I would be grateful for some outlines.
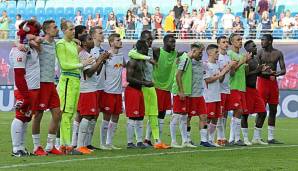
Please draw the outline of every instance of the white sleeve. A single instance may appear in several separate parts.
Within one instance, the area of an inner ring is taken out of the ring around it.
[[[26,52],[20,51],[16,49],[12,49],[9,55],[10,58],[15,69],[16,68],[25,68],[27,59],[27,56]]]
[[[204,80],[213,76],[211,70],[211,69],[208,65],[207,63],[204,68],[204,74],[203,78]]]

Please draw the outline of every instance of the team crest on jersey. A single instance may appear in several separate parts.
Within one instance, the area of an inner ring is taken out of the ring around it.
[[[23,60],[23,58],[21,57],[17,57],[17,62],[22,62]]]
[[[116,64],[115,63],[114,68],[119,68],[123,67],[123,64],[119,63],[121,64]]]
[[[181,108],[183,109],[181,110],[186,111],[186,108],[184,107]]]

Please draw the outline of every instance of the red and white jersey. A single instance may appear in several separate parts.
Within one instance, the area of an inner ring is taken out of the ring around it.
[[[218,80],[215,81],[207,84],[205,80],[204,83],[204,91],[203,93],[206,103],[215,102],[221,101],[220,90],[220,81]],[[213,63],[207,62],[205,66],[205,72],[203,78],[204,79],[212,77],[220,72],[219,66],[217,63]]]
[[[84,67],[81,75],[80,88],[80,92],[85,93],[89,92],[93,92],[97,91],[97,75],[96,71],[91,77],[86,76],[83,71],[89,69],[95,64],[95,60],[93,64],[93,65],[89,65],[85,67]],[[91,54],[84,50],[82,50],[79,54],[79,56],[81,61],[88,59],[90,56],[91,58]]]
[[[26,52],[20,51],[17,47],[13,47],[9,55],[9,58],[14,68],[24,68],[26,73],[25,77],[28,87],[29,90],[38,89],[40,88],[40,67],[38,55],[37,51],[35,49],[31,49],[31,48]]]

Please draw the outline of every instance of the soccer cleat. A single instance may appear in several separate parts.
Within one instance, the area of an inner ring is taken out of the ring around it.
[[[183,147],[177,144],[177,142],[172,142],[171,145],[172,148],[183,148]]]
[[[253,139],[252,142],[252,144],[258,144],[263,145],[267,145],[269,144],[265,142],[261,139]]]
[[[149,146],[153,146],[152,142],[149,140],[145,139],[144,141],[144,145]]]
[[[234,145],[239,146],[248,146],[242,141],[240,140],[236,142],[235,141]]]
[[[136,146],[137,148],[144,149],[148,147],[144,144],[142,143],[144,142],[138,142]]]
[[[274,139],[270,140],[268,140],[268,144],[285,144],[282,142],[280,142]]]
[[[34,155],[39,156],[46,156],[47,155],[47,151],[46,153],[43,148],[40,146],[33,152]]]
[[[114,150],[119,150],[122,149],[111,144],[108,144],[105,146]]]
[[[222,146],[216,143],[209,141],[209,145],[210,144],[216,147],[222,147]]]
[[[76,149],[78,151],[82,153],[83,154],[91,154],[92,151],[86,147],[80,147]]]
[[[100,145],[99,149],[100,148],[102,150],[112,150],[112,148],[105,145]]]
[[[12,152],[12,154],[11,155],[15,157],[23,157],[28,156],[26,152],[22,150],[18,150],[17,152]]]
[[[127,145],[127,149],[132,149],[136,148],[136,145],[132,143],[128,143]]]
[[[246,146],[251,146],[253,144],[248,140],[244,140],[244,144],[248,145]]]
[[[230,147],[235,145],[235,141],[234,140],[229,142],[225,145],[229,147]]]
[[[194,144],[196,143],[192,143],[194,142],[190,140],[189,143],[194,146],[198,146]]]
[[[208,142],[205,142],[201,141],[200,144],[201,146],[208,147],[216,147]]]
[[[59,149],[59,151],[60,151],[64,154],[66,154],[66,146],[61,145]]]
[[[197,146],[190,144],[192,143],[186,142],[184,143],[182,143],[182,147],[192,148],[196,148]]]
[[[87,148],[92,151],[98,150],[100,149],[91,145],[88,145]]]
[[[217,139],[217,144],[221,146],[225,146],[227,142],[227,141],[223,139],[221,140],[220,138],[218,141]]]
[[[66,154],[69,155],[83,155],[83,153],[79,151],[78,151],[72,147],[71,146],[67,146],[69,147],[66,147]]]
[[[156,143],[155,145],[154,143],[154,148],[157,149],[167,149],[171,148],[171,147],[163,143]]]
[[[47,151],[47,153],[57,155],[63,155],[64,153],[63,152],[59,150],[54,147],[49,151]]]

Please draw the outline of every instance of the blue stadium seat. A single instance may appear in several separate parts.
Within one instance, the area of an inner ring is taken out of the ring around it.
[[[212,30],[206,29],[205,34],[205,38],[208,39],[212,39]]]
[[[6,7],[11,8],[16,8],[16,1],[8,1],[8,5],[7,3],[8,6]]]
[[[274,29],[272,34],[275,40],[276,39],[282,39],[283,37],[283,30],[279,28],[275,29]]]
[[[7,9],[8,17],[10,18],[15,17],[16,13],[17,15],[17,10],[14,6],[13,8],[9,8]]]
[[[30,17],[33,16],[35,16],[36,15],[35,10],[35,8],[33,7],[28,7],[30,8],[26,8],[26,15]]]
[[[235,15],[236,16],[242,17],[243,16],[243,12],[236,12]]]
[[[104,13],[107,14],[113,11],[113,8],[111,7],[107,7],[104,9]]]
[[[64,16],[65,12],[64,13],[64,8],[63,7],[59,7],[55,9],[55,15],[58,16]]]
[[[102,17],[104,13],[104,9],[101,7],[96,7],[94,11],[95,15],[97,13],[99,13]]]
[[[119,22],[120,20],[124,23],[123,19],[124,21],[124,14],[117,14],[116,17]]]
[[[81,14],[84,15],[84,8],[82,7],[77,7],[75,10],[75,16],[77,12],[77,11],[81,11]]]
[[[94,15],[94,8],[92,7],[87,7],[86,9],[85,7],[84,14],[84,15],[88,16],[89,15]]]
[[[291,15],[293,17],[297,16],[295,15],[298,14],[298,12],[292,12]]]
[[[26,8],[27,3],[26,0],[19,0],[17,4],[17,8]]]
[[[279,5],[277,10],[277,14],[279,14],[285,11],[285,5]]]
[[[216,37],[219,37],[224,35],[224,31],[223,28],[219,28],[217,32]]]
[[[0,2],[0,10],[3,11],[4,7],[6,9],[7,8],[7,4],[4,2]]]
[[[298,29],[296,29],[295,31],[294,29],[293,38],[294,39],[298,39]]]
[[[27,7],[26,5],[27,9],[29,7],[35,7],[35,0],[27,0]]]
[[[43,8],[38,8],[37,7],[36,12],[37,17],[44,17],[46,13],[45,14],[45,9]]]
[[[55,9],[53,7],[50,7],[46,8],[46,15],[50,16],[54,16],[55,14]]]
[[[25,16],[27,12],[25,8],[20,8],[22,7],[18,8],[17,9],[17,13],[23,15],[21,16]]]
[[[66,16],[74,16],[75,15],[74,8],[72,7],[68,7],[64,10],[66,11],[64,12]]]

